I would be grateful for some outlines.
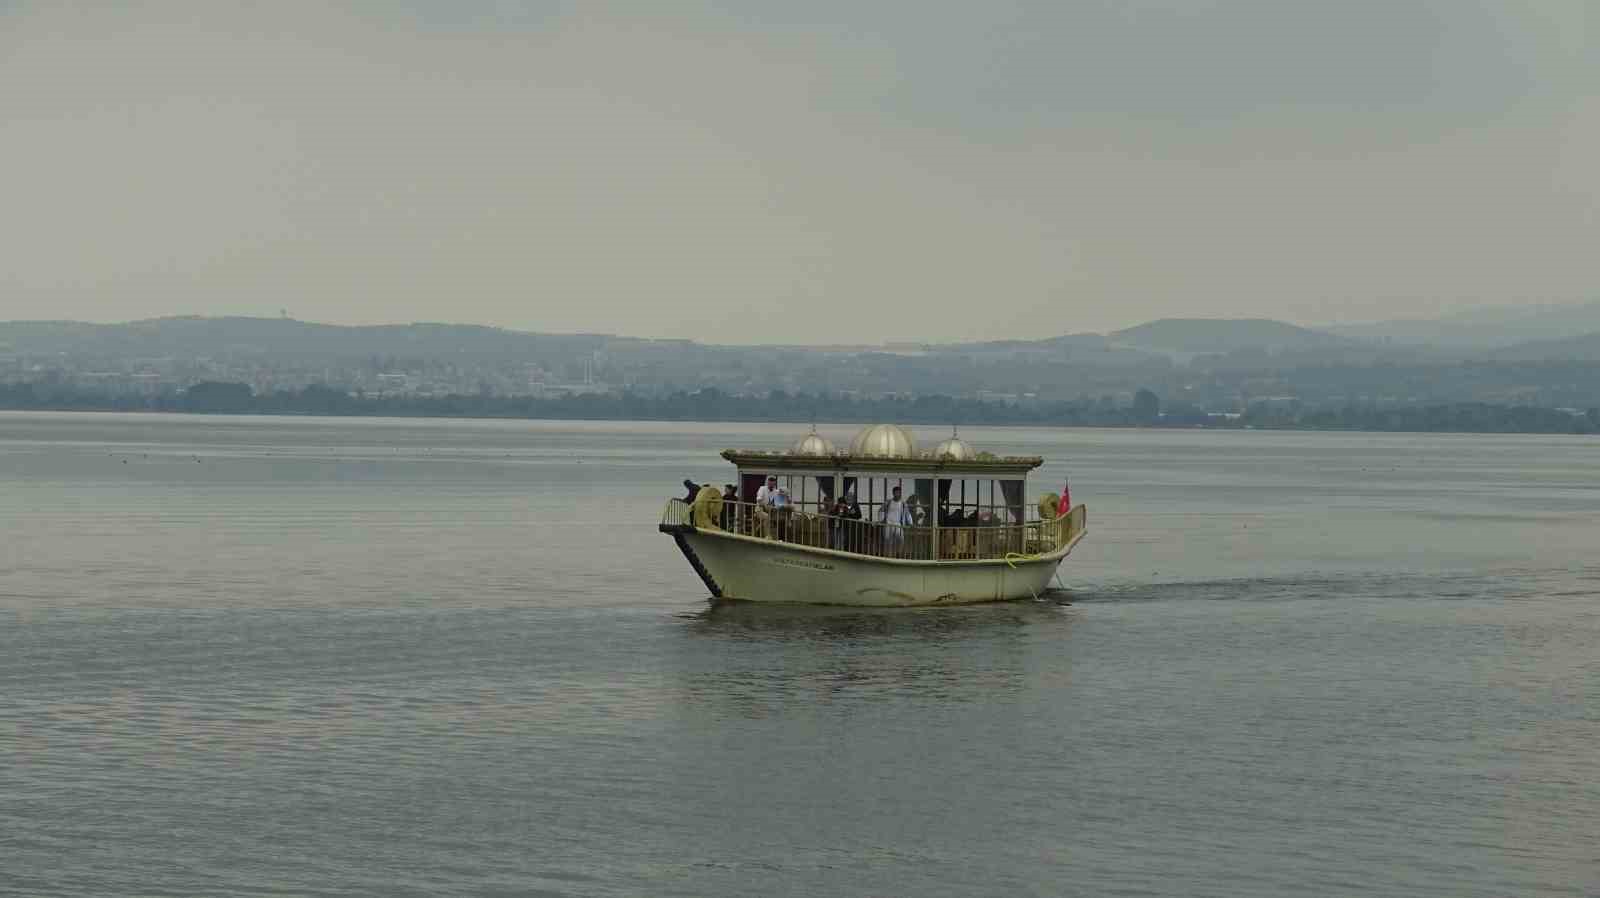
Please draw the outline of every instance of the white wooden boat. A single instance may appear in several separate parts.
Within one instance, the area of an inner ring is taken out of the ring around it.
[[[1086,509],[1081,504],[1060,515],[1053,492],[1029,505],[1025,480],[1043,461],[1037,456],[1001,457],[978,452],[954,434],[930,451],[919,452],[911,435],[897,425],[877,425],[860,431],[845,452],[812,430],[788,451],[726,450],[721,454],[738,469],[729,499],[715,486],[702,487],[694,500],[672,499],[665,507],[659,529],[671,536],[715,599],[761,602],[870,606],[952,605],[1036,597],[1046,591],[1060,564],[1086,532]],[[893,488],[900,487],[909,514],[884,519]],[[770,477],[784,490],[787,502],[756,501]],[[860,516],[836,501],[853,493]]]

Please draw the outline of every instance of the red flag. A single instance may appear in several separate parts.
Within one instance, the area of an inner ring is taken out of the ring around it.
[[[1070,486],[1068,482],[1064,481],[1063,489],[1061,495],[1057,510],[1058,516],[1064,516],[1071,510],[1070,493]]]

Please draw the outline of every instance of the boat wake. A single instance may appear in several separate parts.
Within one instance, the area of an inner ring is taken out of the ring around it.
[[[1254,602],[1352,600],[1366,598],[1429,598],[1448,600],[1511,599],[1524,596],[1547,594],[1554,588],[1552,577],[1569,584],[1573,572],[1566,568],[1551,570],[1517,568],[1484,571],[1418,572],[1371,571],[1350,573],[1228,578],[1187,581],[1138,582],[1079,585],[1063,591],[1063,597],[1073,604],[1118,603],[1164,601],[1237,601]]]

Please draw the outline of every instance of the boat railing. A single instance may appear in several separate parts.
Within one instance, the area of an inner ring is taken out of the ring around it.
[[[679,498],[668,501],[662,515],[662,527],[723,531],[763,539],[875,557],[915,560],[994,560],[1047,554],[1064,545],[1084,527],[1084,509],[1080,506],[1061,518],[1025,520],[1018,524],[998,519],[967,525],[934,527],[928,524],[902,524],[823,514],[787,507],[776,507],[744,502],[723,501],[713,514],[704,506],[708,520],[696,520],[696,507]]]
[[[665,504],[660,524],[664,527],[686,527],[691,526],[691,504],[681,499],[673,498]]]

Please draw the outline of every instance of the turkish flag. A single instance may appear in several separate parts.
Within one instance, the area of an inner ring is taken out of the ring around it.
[[[1066,515],[1071,510],[1070,493],[1070,486],[1065,480],[1057,511],[1058,517]]]

